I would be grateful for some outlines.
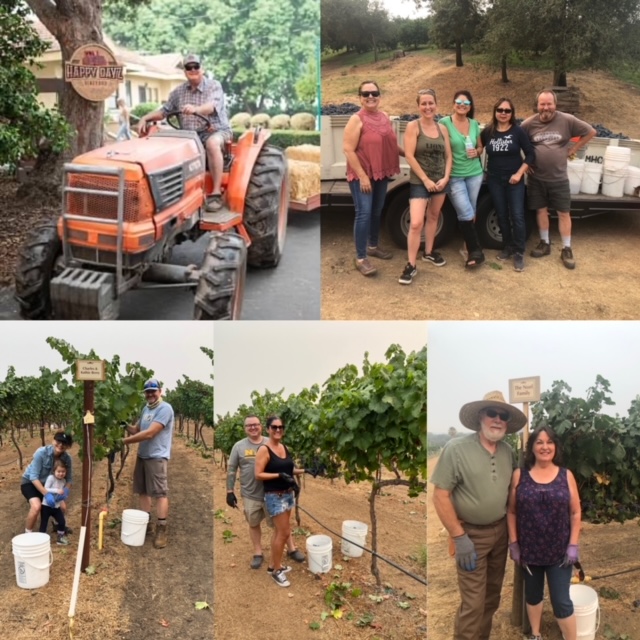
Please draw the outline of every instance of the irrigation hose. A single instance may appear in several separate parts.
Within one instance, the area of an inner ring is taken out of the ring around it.
[[[392,561],[384,557],[372,550],[358,544],[349,539],[348,540],[325,525],[316,518],[305,509],[299,505],[296,505],[298,508],[310,517],[322,527],[334,535],[364,550],[397,569],[398,570],[422,584],[427,585],[427,581],[423,578],[398,565]]]

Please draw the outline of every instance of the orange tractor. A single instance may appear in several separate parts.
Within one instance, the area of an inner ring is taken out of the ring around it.
[[[107,145],[76,157],[73,162],[64,165],[62,212],[58,220],[36,228],[28,236],[17,264],[16,295],[22,317],[33,319],[117,319],[121,295],[134,288],[183,286],[195,288],[194,318],[204,320],[239,319],[247,264],[257,267],[276,267],[283,251],[288,213],[288,185],[286,159],[282,151],[266,144],[270,132],[259,128],[245,132],[236,143],[228,144],[224,152],[223,199],[225,206],[214,213],[205,211],[206,198],[212,188],[205,151],[196,132],[180,129],[179,113],[166,114],[171,128],[152,127],[148,136]],[[208,232],[210,240],[201,264],[184,266],[169,263],[173,246],[185,241],[194,241]]]

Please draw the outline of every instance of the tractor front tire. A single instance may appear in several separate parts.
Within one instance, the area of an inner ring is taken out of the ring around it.
[[[201,268],[201,273],[196,290],[194,304],[194,320],[236,320],[240,318],[243,300],[247,261],[247,247],[243,238],[235,233],[212,233]]]
[[[257,158],[250,180],[245,199],[244,223],[251,241],[248,251],[248,264],[253,267],[269,268],[277,266],[283,252],[286,233],[289,201],[289,190],[286,158],[280,149],[270,146],[264,146]]]
[[[61,272],[62,244],[58,235],[56,222],[52,221],[37,227],[30,232],[20,252],[17,265],[15,279],[15,298],[19,304],[21,317],[27,319],[51,319],[50,280]]]

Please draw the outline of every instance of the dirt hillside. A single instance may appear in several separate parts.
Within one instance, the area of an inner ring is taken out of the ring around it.
[[[510,82],[506,85],[501,82],[499,70],[469,62],[457,69],[453,53],[407,52],[407,56],[392,61],[385,57],[379,62],[348,67],[344,65],[343,58],[339,57],[322,63],[322,104],[350,102],[357,103],[357,87],[363,80],[373,79],[381,86],[383,97],[382,108],[392,115],[416,113],[415,95],[417,90],[424,88],[436,89],[441,114],[449,114],[454,91],[465,88],[472,93],[476,107],[476,118],[483,123],[490,119],[493,103],[502,96],[510,97],[515,104],[518,118],[530,116],[536,92],[551,83],[551,71],[513,69],[508,72]],[[640,90],[599,71],[580,71],[568,73],[568,85],[579,89],[580,97],[580,118],[594,124],[603,124],[615,133],[621,132],[633,138],[640,138],[640,122],[635,105],[640,95]]]

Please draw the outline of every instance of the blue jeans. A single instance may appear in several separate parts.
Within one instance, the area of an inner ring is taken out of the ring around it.
[[[386,178],[379,180],[371,180],[371,192],[363,193],[360,188],[360,180],[355,180],[348,182],[354,203],[355,209],[354,234],[357,256],[358,260],[366,258],[367,245],[371,247],[377,247],[378,241],[381,215],[385,200],[387,190],[388,180]]]
[[[469,221],[474,220],[476,212],[476,205],[483,179],[482,173],[478,176],[466,177],[451,177],[447,186],[447,193],[456,211],[458,221]]]
[[[524,254],[526,238],[524,201],[525,197],[525,187],[523,178],[516,184],[508,184],[511,174],[497,175],[488,175],[488,188],[495,208],[502,237],[504,248],[514,253]]]
[[[132,136],[131,135],[130,128],[128,123],[123,123],[120,127],[116,136],[117,141],[125,139],[130,140]]]
[[[546,573],[550,597],[555,617],[559,619],[570,617],[574,612],[573,604],[570,598],[570,584],[572,573],[572,566],[565,567],[556,565],[544,566],[528,565],[532,575],[525,570],[523,572],[525,587],[525,601],[531,605],[536,605],[543,601],[544,577]]]

